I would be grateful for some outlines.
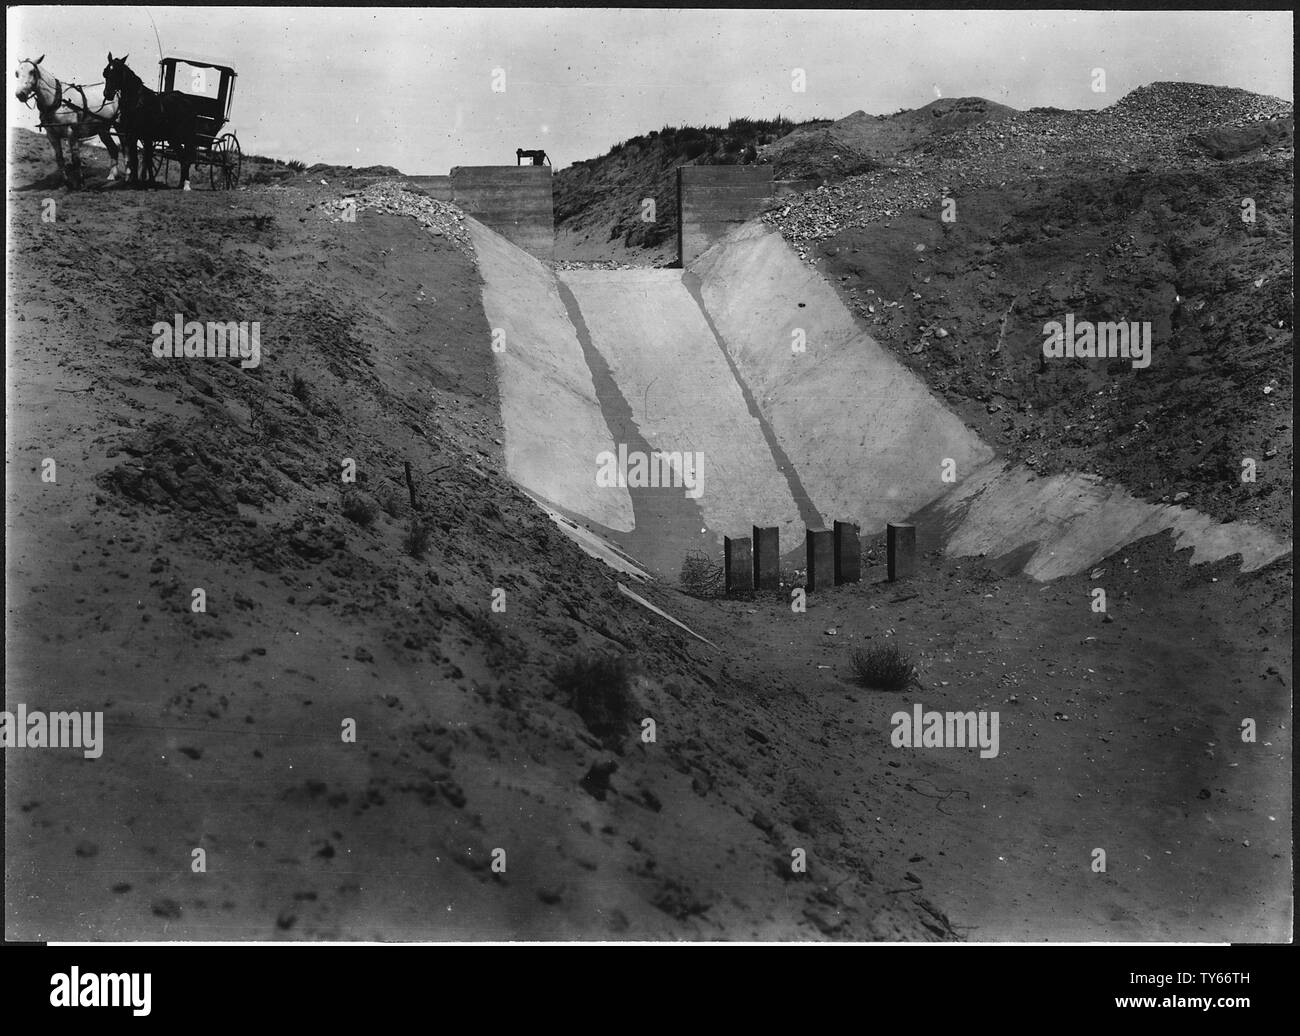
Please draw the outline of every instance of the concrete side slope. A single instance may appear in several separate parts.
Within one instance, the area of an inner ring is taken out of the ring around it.
[[[1291,552],[1291,544],[1263,528],[1246,522],[1220,523],[1195,509],[1144,502],[1121,487],[1093,475],[1071,472],[1044,478],[1025,468],[994,461],[916,517],[921,526],[940,526],[946,552],[957,556],[1016,557],[1016,568],[1035,579],[1045,581],[1081,572],[1126,545],[1153,534],[1170,531],[1177,549],[1192,548],[1192,565],[1240,554],[1242,571],[1255,570]]]
[[[550,268],[473,219],[467,219],[483,282],[483,306],[491,327],[505,331],[505,348],[496,355],[507,473],[512,480],[551,503],[624,533],[633,529],[633,508],[627,489],[596,486],[596,458],[601,451],[616,449],[596,395],[592,375]]]
[[[865,532],[880,530],[888,520],[900,520],[953,488],[942,480],[945,459],[953,460],[958,483],[991,458],[994,452],[931,394],[925,385],[862,330],[828,283],[800,260],[777,232],[750,222],[707,251],[687,271],[699,278],[699,292],[738,370],[815,505],[826,518],[859,521]],[[795,330],[804,332],[805,352],[793,350]]]
[[[646,269],[627,271],[575,270],[558,274],[579,305],[592,345],[606,361],[621,393],[631,407],[637,430],[655,450],[701,454],[699,505],[706,527],[720,539],[723,535],[749,535],[751,525],[780,525],[783,544],[802,542],[801,518],[786,474],[779,470],[757,414],[752,413],[723,351],[698,304],[682,282],[681,270]],[[683,489],[659,490],[681,494]]]

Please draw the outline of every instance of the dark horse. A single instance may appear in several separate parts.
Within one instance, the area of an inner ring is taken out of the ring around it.
[[[160,94],[147,88],[140,79],[126,64],[126,56],[114,59],[110,52],[103,74],[105,99],[111,100],[120,94],[116,126],[127,156],[129,185],[142,186],[137,170],[138,165],[137,144],[143,142],[145,168],[152,171],[148,181],[152,180],[154,144],[159,141],[168,142],[179,156],[182,190],[190,191],[189,172],[195,156],[197,128],[197,115],[189,98],[178,90]]]

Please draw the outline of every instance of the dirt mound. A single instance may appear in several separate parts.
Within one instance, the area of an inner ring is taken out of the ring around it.
[[[938,99],[918,109],[895,117],[900,121],[910,121],[932,125],[934,133],[950,132],[973,125],[1008,118],[1017,113],[1015,109],[980,97]]]
[[[1012,108],[976,97],[937,100],[918,109],[903,111],[890,116],[874,116],[858,111],[825,127],[798,130],[760,150],[760,161],[773,163],[778,178],[833,180],[879,168],[904,152],[921,146],[931,138],[986,123],[1002,121],[1017,113]]]
[[[307,168],[303,174],[310,179],[349,180],[359,177],[395,177],[403,175],[400,171],[394,167],[383,165],[373,165],[361,167],[343,166],[318,163]]]

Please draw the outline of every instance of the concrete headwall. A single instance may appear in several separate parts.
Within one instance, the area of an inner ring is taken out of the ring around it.
[[[683,166],[678,169],[679,259],[684,267],[736,227],[760,214],[773,199],[773,166]]]
[[[437,175],[419,176],[413,175],[406,178],[412,185],[417,186],[424,190],[432,197],[437,200],[449,203],[453,201],[450,175]]]
[[[450,175],[451,202],[535,257],[546,260],[553,258],[554,244],[554,218],[552,172],[548,166],[476,166],[452,168]]]

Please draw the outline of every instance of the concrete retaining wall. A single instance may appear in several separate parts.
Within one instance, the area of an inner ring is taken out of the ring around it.
[[[554,218],[552,172],[548,166],[476,166],[452,168],[450,176],[451,202],[535,257],[546,260],[552,259],[554,250]]]
[[[773,168],[767,166],[683,166],[678,169],[679,257],[682,266],[689,264],[709,247],[739,225],[761,213],[773,199]]]

